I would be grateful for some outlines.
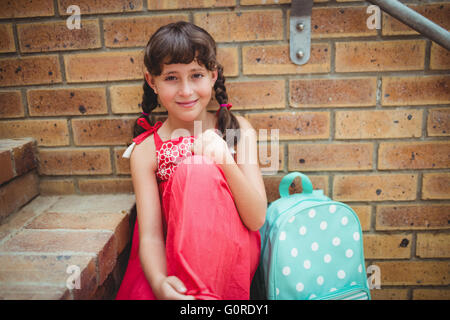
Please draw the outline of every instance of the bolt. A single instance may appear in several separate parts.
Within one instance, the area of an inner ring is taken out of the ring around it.
[[[304,30],[304,24],[303,23],[299,23],[296,25],[296,29],[300,32]]]
[[[296,57],[299,59],[302,59],[304,56],[304,52],[300,50],[296,53]]]

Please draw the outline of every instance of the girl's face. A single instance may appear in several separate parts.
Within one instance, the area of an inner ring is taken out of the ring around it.
[[[193,121],[199,118],[206,108],[211,98],[213,87],[217,78],[217,71],[209,71],[204,66],[200,65],[195,60],[188,64],[164,64],[161,75],[157,76],[153,76],[147,72],[145,75],[147,81],[158,96],[161,104],[168,110],[169,115],[174,116],[183,121]]]

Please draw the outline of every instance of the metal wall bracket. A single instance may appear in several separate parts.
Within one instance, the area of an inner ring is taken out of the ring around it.
[[[291,4],[290,23],[290,58],[293,63],[300,65],[307,63],[310,57],[311,45],[311,17],[313,2],[313,0],[292,0]]]

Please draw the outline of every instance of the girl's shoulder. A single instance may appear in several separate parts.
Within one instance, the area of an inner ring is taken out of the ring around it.
[[[157,167],[156,150],[153,134],[147,138],[139,144],[135,146],[130,158],[130,163],[134,164],[135,167],[150,169],[152,172],[156,172]]]

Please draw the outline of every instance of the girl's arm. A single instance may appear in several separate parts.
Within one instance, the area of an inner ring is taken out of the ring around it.
[[[251,230],[255,231],[262,227],[265,221],[267,205],[267,198],[257,156],[257,145],[256,132],[248,121],[244,117],[237,116],[241,130],[241,137],[238,143],[237,150],[237,164],[229,153],[226,154],[227,160],[218,164],[223,170],[234,198],[237,209],[244,224]],[[241,152],[246,152],[243,156]]]
[[[130,159],[130,163],[133,186],[136,198],[137,215],[139,230],[139,255],[143,271],[151,287],[153,292],[158,299],[189,299],[194,297],[181,294],[186,290],[183,284],[177,277],[167,277],[165,246],[163,231],[161,210],[160,205],[159,192],[155,174],[157,164],[155,156],[155,147],[149,138],[135,148]]]

